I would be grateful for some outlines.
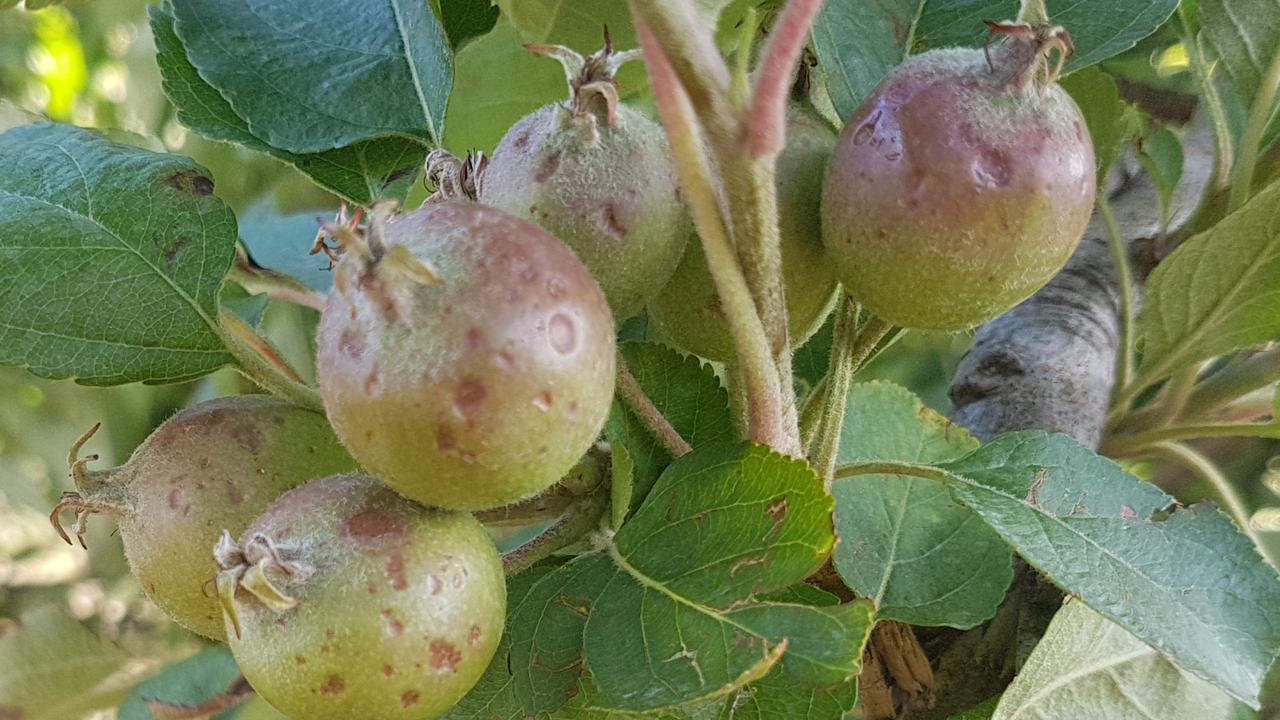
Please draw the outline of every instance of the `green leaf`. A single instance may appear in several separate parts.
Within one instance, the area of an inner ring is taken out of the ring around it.
[[[971,510],[955,503],[942,483],[923,478],[891,475],[861,475],[836,481],[831,489],[836,501],[836,531],[840,541],[833,556],[836,569],[851,589],[876,603],[877,617],[919,625],[971,627],[993,616],[1012,580],[1012,552],[999,535]],[[939,462],[959,458],[979,445],[967,432],[924,406],[911,392],[886,382],[855,385],[849,393],[838,458],[840,464],[874,461]]]
[[[260,206],[252,209],[240,218],[239,226],[241,238],[253,262],[263,268],[287,275],[318,292],[328,292],[332,285],[332,273],[328,268],[328,259],[321,255],[312,255],[309,251],[318,228],[318,220],[330,213],[305,212],[282,215]]]
[[[1139,158],[1155,185],[1160,199],[1162,223],[1167,225],[1174,191],[1182,175],[1184,159],[1182,144],[1178,137],[1167,128],[1157,127],[1148,132],[1141,137]]]
[[[990,720],[1000,699],[1000,695],[975,707],[956,715],[951,716],[948,720]]]
[[[568,92],[563,71],[555,61],[536,55],[523,47],[524,40],[506,17],[501,17],[493,31],[462,48],[456,58],[456,76],[449,106],[445,143],[451,152],[460,155],[472,149],[491,151],[514,123],[526,114],[550,103],[565,101]]]
[[[1037,718],[1106,718],[1110,720],[1201,720],[1224,717],[1232,703],[1224,693],[1208,683],[1180,669],[1149,646],[1079,601],[1067,603],[1054,617],[1047,632],[1003,696],[991,720],[1019,720]]]
[[[177,0],[171,4],[177,21],[175,28],[200,76],[224,96],[238,115],[245,119],[252,134],[273,147],[297,153],[311,153],[340,148],[377,136],[404,135],[439,143],[452,79],[452,53],[442,27],[429,5],[421,0],[381,0],[376,2],[251,0]]]
[[[926,0],[827,0],[812,29],[813,46],[827,80],[827,88],[834,106],[842,119],[847,119],[883,78],[906,58],[915,44],[917,25],[926,6]]]
[[[1066,64],[1066,71],[1071,72],[1105,60],[1130,48],[1161,26],[1177,7],[1179,0],[1130,0],[1118,3],[1113,0],[1046,0],[1051,22],[1064,26],[1072,35],[1076,51]],[[988,31],[982,20],[1011,20],[1017,15],[1019,7],[1017,0],[929,0],[921,17],[916,35],[926,48],[936,48],[956,45],[978,47],[983,43]]]
[[[597,552],[580,555],[542,577],[510,612],[511,664],[513,672],[513,691],[521,707],[528,714],[554,710],[576,694],[583,667],[583,631],[594,598],[616,572],[607,555]]]
[[[1121,152],[1127,139],[1134,133],[1135,114],[1127,103],[1120,97],[1118,85],[1111,75],[1096,67],[1090,67],[1064,78],[1060,84],[1073,98],[1084,116],[1090,132],[1100,180],[1105,177],[1108,171]]]
[[[192,657],[168,666],[158,674],[135,687],[120,707],[118,720],[154,720],[153,706],[159,704],[175,711],[186,710],[194,713],[200,710],[209,711],[200,717],[209,717],[213,720],[233,720],[240,717],[243,701],[254,693],[244,680],[231,654],[225,647],[220,646],[208,649]]]
[[[730,442],[735,439],[734,426],[728,405],[728,396],[711,367],[694,356],[684,355],[660,344],[628,342],[618,346],[641,387],[681,436],[695,448],[714,443]],[[632,492],[632,507],[642,502],[662,472],[672,460],[671,455],[654,440],[651,432],[620,401],[616,401],[604,431],[612,444],[625,445],[635,466]]]
[[[1280,183],[1274,183],[1209,230],[1185,242],[1155,269],[1147,284],[1139,325],[1145,341],[1140,380],[1150,383],[1194,363],[1258,343],[1280,338]]]
[[[220,297],[220,304],[225,308],[231,311],[251,327],[257,328],[260,324],[268,302],[268,296],[262,293],[250,295],[241,285],[233,283],[226,283],[223,288]]]
[[[801,581],[822,563],[834,540],[828,524],[832,505],[814,471],[801,461],[785,458],[761,446],[713,445],[694,451],[671,464],[639,511],[598,551],[581,555],[540,580],[512,615],[512,659],[517,693],[527,714],[556,710],[583,690],[583,666],[590,670],[591,708],[604,711],[659,711],[715,699],[763,676],[780,661],[791,681],[823,687],[845,683],[856,674],[862,647],[871,624],[871,606],[866,602],[818,607],[800,603],[752,600],[752,596],[782,589]]]
[[[1269,65],[1280,52],[1280,0],[1199,0],[1199,18],[1204,46],[1220,60],[1235,90],[1247,107],[1254,100]]]
[[[493,29],[500,13],[499,8],[493,5],[492,0],[432,0],[433,5],[439,4],[438,13],[449,41],[455,52],[461,49],[471,40],[484,35]]]
[[[132,686],[154,667],[154,662],[132,660],[124,650],[99,638],[56,606],[46,605],[25,613],[18,622],[0,619],[0,718],[18,718],[22,720],[65,720],[83,716],[94,710],[113,707],[121,701]]]
[[[1154,485],[1145,483],[1066,436],[1027,432],[1003,435],[962,459],[941,466],[953,476],[948,484],[955,498],[978,513],[1027,560],[1060,586],[1169,657],[1181,667],[1216,684],[1235,697],[1255,705],[1264,673],[1280,651],[1280,580],[1229,518],[1205,505],[1163,514],[1175,501]]]
[[[831,503],[814,471],[803,462],[786,458],[759,446],[709,446],[680,458],[667,469],[642,507],[614,537],[609,552],[618,570],[593,603],[584,632],[586,658],[604,706],[628,710],[655,710],[713,698],[762,676],[782,657],[783,668],[795,682],[825,686],[847,681],[857,673],[861,647],[870,626],[870,605],[864,602],[824,607],[747,600],[753,595],[781,589],[805,578],[822,563],[833,543],[829,522]]]
[[[0,364],[24,365],[40,376],[77,379],[84,384],[107,385],[139,381],[172,382],[196,378],[231,362],[217,325],[218,295],[233,256],[237,229],[232,212],[212,194],[213,184],[203,168],[186,158],[115,144],[91,132],[66,125],[39,123],[12,129],[0,136]]]
[[[725,701],[718,720],[838,720],[853,708],[857,698],[857,684],[853,682],[829,688],[817,688],[801,686],[793,682],[779,669],[775,669],[763,679],[737,691]]]
[[[355,204],[368,205],[376,198],[389,197],[403,200],[418,175],[428,149],[422,140],[403,137],[385,137],[362,141],[346,147],[312,154],[297,154],[275,147],[254,135],[221,93],[205,81],[191,63],[175,30],[172,3],[167,1],[148,8],[165,94],[176,108],[178,119],[182,124],[207,138],[235,143],[270,155],[297,168],[322,187]]]

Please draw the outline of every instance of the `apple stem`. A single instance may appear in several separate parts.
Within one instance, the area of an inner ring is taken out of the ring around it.
[[[569,506],[559,518],[537,536],[520,546],[503,554],[502,561],[505,575],[510,576],[517,574],[556,552],[578,541],[598,528],[608,506],[608,492],[599,492],[582,498]]]
[[[673,456],[678,457],[691,451],[692,447],[688,443],[654,404],[630,370],[622,353],[618,351],[616,361],[617,380],[616,385],[618,395],[654,436]]]
[[[243,374],[264,388],[293,402],[301,407],[323,412],[323,403],[317,391],[305,384],[297,373],[270,342],[232,312],[224,308],[219,312],[219,325],[223,339]]]
[[[830,363],[825,385],[821,416],[809,450],[810,462],[829,487],[834,476],[848,395],[853,377],[878,345],[893,330],[893,324],[871,315],[862,327],[858,328],[859,309],[852,299],[846,296],[842,301],[836,320]]]

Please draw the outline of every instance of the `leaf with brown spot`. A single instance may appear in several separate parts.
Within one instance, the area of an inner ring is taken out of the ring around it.
[[[114,143],[89,130],[45,122],[15,128],[0,135],[0,271],[0,364],[25,366],[42,377],[73,378],[84,384],[109,385],[140,381],[159,383],[193,379],[232,362],[218,326],[219,292],[233,259],[237,235],[234,215],[223,202],[206,191],[206,171],[187,158]]]

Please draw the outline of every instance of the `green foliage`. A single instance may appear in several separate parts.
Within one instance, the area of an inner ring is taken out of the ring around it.
[[[511,632],[517,694],[526,713],[555,710],[574,692],[584,665],[590,669],[595,707],[628,711],[652,711],[717,698],[767,674],[778,662],[791,682],[824,687],[850,681],[857,670],[861,646],[870,627],[870,605],[864,602],[822,607],[789,602],[751,601],[750,597],[795,583],[816,569],[834,541],[827,522],[831,505],[812,469],[756,446],[715,445],[691,453],[670,466],[636,514],[601,550],[581,555],[539,581],[514,611]]]
[[[260,138],[220,91],[207,82],[191,61],[176,28],[173,2],[167,1],[150,8],[151,28],[156,40],[157,58],[166,94],[176,108],[179,121],[209,139],[228,141],[269,154],[296,167],[326,189],[349,201],[364,205],[379,197],[404,197],[417,174],[428,149],[421,140],[408,137],[380,137],[356,141],[346,146],[310,153],[298,154]]]
[[[1258,92],[1269,66],[1280,53],[1280,25],[1275,22],[1280,5],[1276,0],[1198,0],[1201,33],[1206,49],[1219,59],[1237,94],[1247,105]]]
[[[917,25],[927,4],[924,0],[828,0],[824,5],[812,32],[814,50],[825,73],[828,93],[841,119],[848,118],[880,81],[912,52],[917,42]]]
[[[1003,435],[960,460],[945,464],[952,495],[984,518],[1021,556],[1063,588],[1195,674],[1204,677],[1241,700],[1256,705],[1263,676],[1280,648],[1280,579],[1228,517],[1210,507],[1200,506],[1165,514],[1175,499],[1061,435],[1028,432]]]
[[[454,153],[463,153],[472,149],[491,151],[513,123],[527,113],[552,102],[562,102],[567,96],[564,74],[556,62],[538,56],[524,48],[519,30],[505,16],[500,18],[493,31],[469,44],[456,57],[456,74],[444,144]]]
[[[1064,78],[1061,84],[1066,89],[1082,112],[1091,135],[1100,185],[1123,149],[1125,143],[1133,133],[1137,115],[1120,97],[1118,85],[1112,76],[1094,65]]]
[[[303,14],[295,2],[250,3],[243,0],[179,0],[171,3],[175,31],[202,78],[221,93],[254,135],[275,148],[296,153],[311,153],[340,148],[380,135],[404,135],[438,143],[444,124],[444,114],[452,77],[452,59],[443,28],[426,3],[394,0],[383,3],[349,3],[336,0],[313,0]]]
[[[621,343],[620,350],[631,371],[646,394],[685,440],[695,447],[733,440],[734,432],[727,395],[711,367],[694,356],[683,355],[669,348],[651,343]],[[643,423],[620,400],[616,399],[604,432],[610,442],[625,447],[634,466],[631,495],[633,508],[643,501],[661,473],[672,460],[670,453],[660,445]]]
[[[507,580],[507,631],[490,666],[447,720],[834,720],[858,716],[856,677],[870,629],[877,620],[971,628],[993,616],[1011,584],[1014,552],[1072,595],[1011,685],[953,720],[1010,720],[1036,717],[1179,720],[1257,717],[1236,701],[1267,704],[1262,677],[1280,649],[1280,580],[1226,515],[1202,504],[1184,510],[1161,486],[1197,500],[1163,464],[1151,464],[1152,484],[1060,436],[1009,434],[980,447],[974,438],[922,404],[912,390],[942,406],[943,392],[963,339],[912,334],[870,372],[909,383],[854,385],[848,395],[830,494],[808,464],[741,441],[742,406],[731,405],[725,379],[739,371],[637,340],[644,323],[628,325],[618,349],[647,397],[694,450],[677,459],[641,417],[616,398],[601,443],[593,450],[606,486],[593,490],[602,521],[540,563]],[[627,0],[144,0],[68,4],[38,12],[0,11],[0,129],[48,116],[102,132],[42,121],[0,134],[0,363],[93,385],[193,380],[232,363],[227,325],[241,318],[310,373],[314,311],[287,307],[263,289],[331,291],[326,257],[308,254],[320,217],[330,219],[340,201],[368,207],[380,197],[413,207],[427,190],[419,182],[425,155],[438,144],[459,153],[492,148],[519,116],[567,97],[562,69],[523,43],[558,43],[589,52],[607,24],[616,48],[637,44]],[[201,649],[143,601],[103,523],[92,525],[89,562],[59,542],[43,521],[58,495],[68,443],[99,418],[105,458],[124,459],[148,431],[190,399],[253,389],[251,383],[227,371],[187,386],[89,389],[0,372],[0,719],[65,720],[118,706],[121,720],[199,715],[213,720],[283,720],[259,697],[251,697],[226,649]],[[1143,357],[1137,386],[1280,338],[1280,183],[1266,187],[1275,157],[1261,157],[1254,201],[1185,242],[1154,271],[1146,286],[1138,333]],[[1183,157],[1181,131],[1148,116],[1122,98],[1145,97],[1136,84],[1187,91],[1189,73],[1154,58],[1175,58],[1177,0],[1048,0],[1050,18],[1070,30],[1077,48],[1062,83],[1084,112],[1102,181],[1132,140],[1166,213],[1192,153]],[[817,63],[814,100],[846,118],[910,54],[950,44],[981,47],[986,19],[1014,19],[1017,0],[826,0],[810,38]],[[1238,126],[1280,51],[1277,0],[1201,0],[1186,7]],[[775,37],[780,0],[695,0],[692,18],[716,26],[731,67],[748,6],[761,25],[756,51]],[[794,355],[802,395],[828,373],[830,325]],[[1003,610],[983,642],[1018,636],[1008,647],[974,661],[1016,659],[1031,650],[1025,628]],[[1204,452],[1236,455],[1227,474],[1250,479],[1275,447],[1203,446]],[[628,64],[617,85],[623,100],[646,113],[649,90],[643,62]],[[555,514],[497,531],[511,548],[536,536]],[[252,281],[242,270],[227,281],[237,239],[262,270]],[[813,585],[827,560],[858,600]],[[1248,513],[1275,500],[1239,482]],[[62,609],[104,594],[86,623]],[[1177,419],[1214,424],[1214,407]],[[26,11],[58,0],[26,0]]]
[[[1179,0],[1135,0],[1119,3],[1108,0],[1046,0],[1050,22],[1066,27],[1071,33],[1076,51],[1066,64],[1066,72],[1071,72],[1105,60],[1130,48],[1161,26],[1171,16]],[[980,46],[986,34],[986,29],[981,22],[985,19],[1012,20],[1018,13],[1019,3],[1012,0],[933,0],[925,3],[915,34],[924,48],[944,47],[953,45]]]
[[[877,618],[898,620],[917,625],[973,626],[993,616],[1012,579],[1012,554],[1002,539],[970,509],[955,504],[944,486],[934,480],[898,475],[862,475],[837,481],[831,489],[836,501],[836,532],[842,539],[834,555],[836,568],[850,588],[875,602]],[[874,383],[854,386],[849,393],[838,459],[840,463],[879,461],[940,463],[961,457],[977,447],[977,441],[962,428],[954,426],[902,388],[890,384]]]
[[[103,640],[66,614],[61,608],[45,606],[25,614],[15,621],[0,621],[0,717],[12,717],[24,720],[65,720],[120,701],[133,683],[153,665],[129,665],[129,653]]]
[[[219,711],[210,716],[210,720],[242,720],[245,707],[242,703],[253,692],[245,683],[231,654],[225,647],[216,647],[204,651],[190,658],[167,666],[164,670],[135,687],[120,707],[119,720],[153,720],[157,715],[157,711],[175,714]]]
[[[97,385],[142,381],[159,383],[192,379],[232,361],[221,340],[217,319],[219,290],[232,259],[236,230],[234,214],[212,194],[213,185],[203,168],[188,159],[109,142],[93,132],[63,125],[41,123],[19,127],[0,135],[0,248],[7,258],[0,266],[0,363],[27,366],[36,374]]]
[[[1145,344],[1140,377],[1152,382],[1200,361],[1280,336],[1280,255],[1280,183],[1273,183],[1240,209],[1203,233],[1186,241],[1154,271],[1146,286],[1145,300],[1139,324]]]
[[[483,36],[493,28],[499,17],[499,9],[493,5],[492,0],[430,0],[440,19],[452,48],[456,52],[471,40]]]
[[[1196,720],[1225,717],[1231,701],[1221,690],[1182,670],[1147,645],[1079,601],[1073,601],[1059,611],[1020,673],[1000,700],[991,720],[1017,720],[1027,718],[1106,718],[1110,720]]]

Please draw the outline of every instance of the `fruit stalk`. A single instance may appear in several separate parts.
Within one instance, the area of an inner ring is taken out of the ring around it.
[[[702,143],[688,90],[681,82],[665,50],[659,43],[640,8],[654,6],[633,2],[633,12],[639,41],[644,52],[660,115],[668,135],[685,199],[691,210],[734,339],[748,413],[748,434],[751,439],[781,449],[798,449],[798,433],[785,424],[784,392],[773,362],[765,330],[721,216],[719,201]]]
[[[576,542],[598,528],[608,505],[608,493],[601,492],[582,498],[567,508],[565,512],[540,534],[517,548],[502,555],[503,573],[509,577],[519,573],[556,552]]]
[[[810,462],[829,487],[834,474],[846,405],[846,400],[853,377],[883,338],[892,330],[893,325],[871,315],[859,330],[857,323],[859,312],[853,300],[846,296],[837,316],[829,368],[824,387],[825,395],[821,419],[813,442],[809,449]]]
[[[317,411],[323,411],[323,403],[317,391],[306,385],[279,352],[264,338],[232,312],[224,309],[219,314],[219,322],[223,338],[229,350],[236,359],[242,373],[266,390],[289,400],[298,406]]]
[[[617,374],[616,391],[623,401],[647,427],[653,435],[673,456],[678,457],[691,451],[691,447],[661,412],[652,402],[629,369],[621,352],[619,352],[616,360]]]
[[[706,55],[716,55],[714,66],[718,72],[725,65],[714,50],[713,38],[700,24],[679,21],[694,14],[690,4],[633,0],[632,6],[638,25],[650,23],[664,37],[661,47],[675,75],[687,89],[693,107],[706,130],[706,141],[717,166],[727,207],[725,220],[739,263],[764,330],[780,396],[782,441],[771,443],[778,450],[795,455],[801,451],[791,376],[791,353],[783,285],[775,178],[777,156],[785,140],[785,115],[793,71],[821,2],[798,0],[789,4],[768,47],[750,107],[725,113],[724,106],[730,105],[727,81],[709,85],[704,78]]]

